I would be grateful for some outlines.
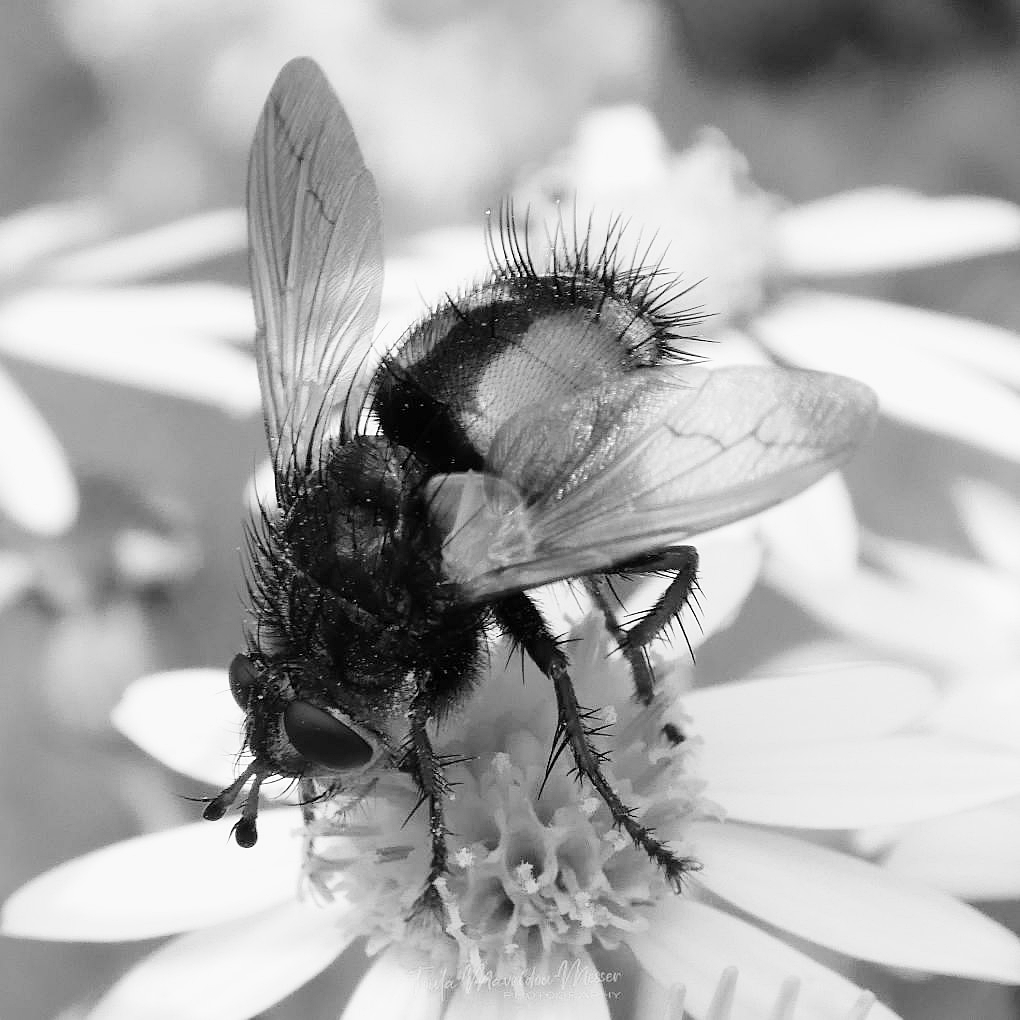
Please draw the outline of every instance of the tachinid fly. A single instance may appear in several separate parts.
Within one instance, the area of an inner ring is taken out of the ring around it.
[[[346,115],[316,64],[301,58],[283,68],[264,107],[252,148],[248,187],[250,265],[257,324],[256,353],[278,504],[249,533],[253,625],[246,650],[230,663],[230,687],[246,716],[247,769],[206,807],[206,818],[219,818],[250,784],[234,834],[243,847],[255,843],[258,786],[279,775],[357,793],[382,769],[400,769],[414,777],[429,812],[433,854],[419,903],[437,905],[434,883],[446,870],[443,763],[433,752],[429,729],[480,684],[488,631],[496,626],[530,656],[554,686],[558,707],[557,741],[572,754],[578,775],[592,784],[619,824],[676,885],[688,864],[644,828],[608,782],[570,678],[568,657],[527,591],[567,577],[588,589],[630,664],[638,700],[650,702],[655,683],[644,649],[680,614],[696,583],[697,554],[686,538],[754,513],[801,490],[847,459],[874,419],[876,402],[867,387],[835,375],[746,366],[710,371],[685,363],[675,344],[684,317],[670,312],[671,289],[659,270],[617,260],[618,231],[597,247],[553,237],[549,264],[539,268],[510,222],[502,224],[492,274],[484,284],[440,304],[380,359],[372,351],[383,274],[377,193]],[[627,627],[618,619],[608,591],[612,575],[666,572],[673,578],[656,606]]]

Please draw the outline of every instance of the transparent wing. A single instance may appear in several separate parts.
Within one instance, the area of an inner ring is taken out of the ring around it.
[[[351,124],[321,70],[310,59],[296,59],[285,66],[274,83],[258,124],[250,156],[247,194],[251,276],[257,326],[256,353],[269,446],[275,462],[283,455],[303,464],[335,423],[328,420],[337,413],[353,428],[360,409],[360,392],[379,308],[382,279],[381,227],[377,193],[373,178],[365,166]]]
[[[494,439],[485,468],[500,486],[475,484],[465,475],[441,476],[430,483],[434,517],[447,532],[444,547],[447,570],[469,599],[482,600],[567,577],[606,570],[641,555],[755,513],[798,492],[846,460],[872,427],[876,413],[875,395],[863,384],[831,374],[740,366],[705,373],[687,368],[648,369],[545,408],[530,408],[508,421]],[[498,505],[489,495],[498,490]]]

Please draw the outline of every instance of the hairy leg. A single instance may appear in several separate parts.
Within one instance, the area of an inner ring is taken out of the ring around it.
[[[431,859],[425,887],[411,911],[412,916],[426,912],[440,915],[444,907],[435,883],[448,871],[447,833],[443,811],[443,801],[447,788],[442,772],[442,762],[434,752],[426,727],[431,714],[432,700],[427,690],[426,682],[420,682],[419,691],[411,706],[409,739],[406,758],[407,768],[415,778],[420,790],[419,806],[427,803],[429,815],[429,830],[431,842]]]
[[[550,769],[565,748],[570,747],[578,776],[591,784],[610,810],[614,822],[661,868],[672,885],[678,889],[683,875],[695,866],[691,860],[679,857],[664,843],[654,837],[652,830],[640,824],[631,808],[624,804],[601,769],[607,755],[595,747],[592,740],[599,734],[600,726],[592,725],[594,713],[580,707],[568,670],[568,660],[557,639],[549,630],[540,612],[526,595],[520,594],[503,599],[495,608],[497,620],[511,638],[520,644],[544,674],[553,681],[558,706],[558,722],[549,764]]]
[[[617,616],[610,575],[594,575],[584,578],[583,583],[604,616],[607,630],[617,642],[631,669],[634,680],[636,697],[643,704],[648,705],[654,696],[654,676],[647,652],[648,645],[676,622],[686,637],[680,615],[693,598],[697,588],[698,553],[692,546],[680,546],[666,549],[618,566],[614,573],[630,575],[666,572],[675,575],[655,605],[628,627]]]

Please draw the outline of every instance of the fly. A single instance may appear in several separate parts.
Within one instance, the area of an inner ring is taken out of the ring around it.
[[[234,834],[242,847],[255,843],[258,787],[270,777],[288,777],[352,793],[367,789],[381,769],[410,773],[430,814],[431,860],[419,906],[440,907],[435,883],[447,870],[443,766],[428,733],[483,682],[487,633],[495,626],[532,658],[554,687],[559,710],[555,750],[569,749],[579,777],[591,783],[620,826],[676,886],[691,865],[642,825],[605,776],[589,719],[571,682],[568,657],[528,591],[568,578],[589,590],[631,667],[637,701],[648,704],[656,688],[646,649],[679,616],[695,588],[698,557],[689,537],[755,513],[803,489],[846,460],[873,424],[876,400],[867,386],[835,375],[763,367],[705,368],[687,363],[676,345],[686,317],[670,310],[671,283],[658,268],[619,262],[617,231],[600,246],[554,239],[549,264],[538,267],[507,215],[501,226],[493,272],[483,284],[439,304],[380,358],[372,350],[382,283],[381,221],[377,193],[347,116],[317,65],[301,58],[285,65],[268,97],[252,146],[248,186],[250,266],[257,325],[256,354],[277,503],[249,533],[251,618],[246,650],[230,663],[230,689],[245,714],[245,745],[253,761],[204,811],[219,819],[248,787]],[[608,595],[613,575],[665,573],[672,579],[661,598],[642,618],[625,626]],[[673,726],[663,739],[683,739]]]

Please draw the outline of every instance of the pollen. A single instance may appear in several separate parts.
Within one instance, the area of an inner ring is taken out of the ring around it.
[[[445,777],[458,788],[458,799],[445,803],[449,869],[434,885],[438,897],[433,918],[417,911],[429,865],[428,817],[409,778],[392,770],[373,787],[373,796],[349,804],[328,796],[313,804],[306,875],[315,875],[316,888],[349,900],[358,933],[367,937],[369,953],[396,942],[462,974],[488,974],[511,983],[524,981],[533,968],[553,967],[593,945],[614,949],[628,933],[646,927],[648,909],[674,893],[662,871],[615,824],[603,801],[573,775],[567,753],[548,766],[555,727],[555,703],[535,712],[522,709],[518,688],[492,681],[486,696],[477,698],[481,714],[440,750],[457,758]],[[644,824],[682,856],[694,854],[688,838],[689,823],[715,814],[690,766],[699,744],[696,737],[674,746],[662,737],[664,721],[687,722],[667,684],[649,707],[639,708],[626,700],[626,683],[605,690],[622,695],[615,706],[607,699],[597,718],[618,724],[601,736],[607,778]],[[396,845],[408,850],[400,855],[391,852]]]

